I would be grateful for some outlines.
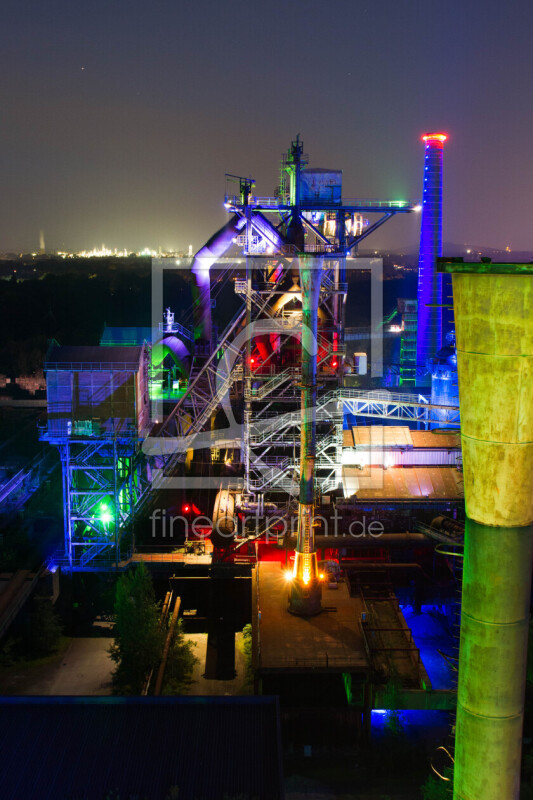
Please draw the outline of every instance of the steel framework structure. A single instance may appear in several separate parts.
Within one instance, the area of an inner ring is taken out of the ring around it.
[[[70,572],[117,568],[124,555],[129,555],[133,547],[135,513],[149,493],[148,466],[142,448],[148,415],[148,357],[145,347],[105,348],[51,348],[46,361],[48,424],[40,430],[40,439],[58,448],[62,467],[64,532],[64,550],[51,555],[50,560]]]
[[[148,491],[149,486],[143,454],[136,438],[97,439],[73,439],[58,445],[62,465],[64,504],[64,554],[61,560],[61,566],[69,571],[88,571],[117,566],[123,557],[130,554],[134,544],[134,512],[144,494]]]

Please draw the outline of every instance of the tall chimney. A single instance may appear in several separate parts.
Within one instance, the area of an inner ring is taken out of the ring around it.
[[[452,274],[456,332],[462,443],[467,520],[464,557],[454,781],[454,800],[513,800],[519,797],[520,769],[531,579],[533,528],[533,264],[454,263],[441,261],[440,270]]]
[[[442,255],[442,180],[443,146],[448,137],[443,133],[427,133],[422,136],[425,146],[424,175],[418,282],[417,362],[418,367],[425,367],[429,358],[433,357],[442,346],[442,278],[436,267],[436,259]],[[429,373],[416,380],[419,385],[430,385],[431,377]]]

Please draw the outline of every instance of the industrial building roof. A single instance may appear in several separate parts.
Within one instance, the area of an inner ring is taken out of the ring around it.
[[[113,346],[122,346],[141,345],[146,341],[150,342],[152,339],[152,329],[149,327],[143,327],[105,326],[100,341],[100,345],[108,347]]]
[[[410,431],[412,441],[414,448],[461,448],[460,434],[448,433],[436,433],[432,431],[421,431]]]
[[[410,430],[407,426],[387,426],[373,425],[371,426],[356,426],[352,428],[353,441],[356,447],[376,448],[383,447],[392,447],[452,449],[460,447],[460,438],[459,434],[436,433],[429,431]],[[344,446],[353,446],[348,436],[344,436]]]
[[[354,440],[356,447],[405,446],[412,446],[411,432],[408,427],[371,425],[373,426],[360,426],[352,428]]]
[[[353,447],[354,445],[354,440],[353,436],[352,429],[348,429],[350,430],[343,430],[343,447]]]
[[[23,798],[87,800],[101,800],[106,797],[139,798],[162,800],[179,795],[179,800],[195,800],[199,798],[252,797],[258,800],[279,800],[283,797],[280,741],[277,697],[242,697],[120,698],[107,697],[91,698],[2,698],[0,709],[3,723],[0,729],[0,761],[3,800],[19,800]]]
[[[142,346],[125,347],[121,346],[112,347],[90,346],[65,346],[53,345],[48,351],[44,366],[44,370],[70,370],[74,371],[95,370],[132,370],[136,371],[139,367],[143,350]]]
[[[454,467],[396,467],[388,469],[378,466],[361,468],[345,466],[342,473],[342,479],[345,497],[356,495],[358,500],[383,500],[439,499],[460,500],[464,498],[463,475]]]

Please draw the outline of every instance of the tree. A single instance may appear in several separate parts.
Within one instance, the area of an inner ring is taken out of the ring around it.
[[[385,717],[384,724],[384,729],[391,735],[397,737],[401,735],[403,731],[403,725],[399,709],[402,694],[401,685],[401,681],[396,669],[391,664],[389,679],[383,693],[383,705],[388,711]]]
[[[113,687],[116,694],[129,695],[140,695],[146,679],[150,671],[160,660],[164,642],[165,632],[158,627],[159,610],[156,601],[151,577],[144,564],[140,563],[135,570],[125,574],[117,581],[114,609],[116,619],[115,626],[115,640],[109,651],[112,659],[117,665],[112,677]]]
[[[433,774],[429,775],[425,783],[421,788],[422,796],[424,800],[451,800],[453,791],[453,768],[449,767],[444,772],[444,776],[447,780],[440,778]]]
[[[41,657],[49,655],[57,650],[62,632],[62,624],[54,609],[50,599],[36,597],[33,601],[33,606],[29,617],[25,639],[25,648],[31,657]]]
[[[185,693],[191,682],[193,669],[198,660],[194,654],[195,643],[185,639],[181,618],[176,624],[168,656],[164,677],[162,691],[162,695],[177,695]]]
[[[248,622],[243,629],[243,650],[245,665],[245,684],[249,686],[253,685],[254,675],[252,656],[252,626]]]

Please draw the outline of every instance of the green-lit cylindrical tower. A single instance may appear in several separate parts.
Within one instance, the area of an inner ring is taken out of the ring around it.
[[[509,800],[519,797],[520,768],[532,559],[533,487],[533,264],[473,264],[441,262],[441,270],[452,273],[456,332],[461,424],[467,520],[465,538],[454,781],[455,800]]]
[[[289,609],[292,613],[308,616],[319,613],[321,609],[321,589],[317,566],[317,558],[315,550],[313,521],[314,511],[314,480],[316,449],[317,346],[318,307],[322,274],[322,258],[300,256],[300,281],[302,296],[302,348],[301,363],[302,369],[301,402],[300,492],[299,499],[297,546],[296,548],[294,571],[290,589]]]

